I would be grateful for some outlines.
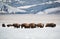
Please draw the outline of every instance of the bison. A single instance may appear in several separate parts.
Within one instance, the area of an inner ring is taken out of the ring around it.
[[[2,24],[2,27],[6,27],[5,24]]]
[[[39,23],[35,25],[38,27],[43,28],[45,26],[43,25],[45,24]]]
[[[15,23],[12,25],[16,28],[20,28],[20,24],[16,23]]]
[[[26,28],[30,28],[29,24],[25,23],[22,23],[24,24],[21,24],[21,28],[24,28],[22,27]]]
[[[45,27],[55,27],[57,25],[54,23],[47,23]]]
[[[36,28],[36,24],[35,23],[31,23],[29,24],[30,28]]]

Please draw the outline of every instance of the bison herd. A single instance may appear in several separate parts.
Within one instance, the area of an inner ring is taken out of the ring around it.
[[[14,23],[12,24],[7,24],[7,27],[9,27],[13,26],[15,28],[21,28],[19,27],[24,28],[34,28],[38,27],[43,28],[44,26],[45,25],[42,23],[37,23],[39,24],[32,23],[28,23],[30,24],[26,23],[18,24],[19,23]],[[55,27],[57,25],[54,23],[47,23],[45,26],[46,27]],[[6,27],[6,25],[4,24],[2,24],[2,27]]]

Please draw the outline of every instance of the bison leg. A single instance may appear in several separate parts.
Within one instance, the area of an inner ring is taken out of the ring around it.
[[[31,28],[36,28],[36,26],[31,26]]]
[[[31,28],[28,26],[24,26],[24,28]]]
[[[21,28],[22,28],[26,25],[24,25],[22,23]]]
[[[20,26],[13,26],[16,28],[20,28]]]

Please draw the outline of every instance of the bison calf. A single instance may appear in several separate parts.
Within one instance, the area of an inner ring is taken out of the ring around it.
[[[45,27],[55,27],[56,25],[57,24],[51,23],[47,23]]]

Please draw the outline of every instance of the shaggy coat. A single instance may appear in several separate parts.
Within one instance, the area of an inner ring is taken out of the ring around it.
[[[57,24],[51,23],[47,23],[45,27],[55,27],[56,25]]]
[[[35,23],[31,23],[29,24],[30,28],[36,28],[36,24]]]
[[[26,28],[30,28],[29,24],[25,23],[22,23],[24,24],[21,24],[21,28],[24,28],[22,27]]]
[[[35,25],[38,27],[43,28],[45,26],[43,25],[45,24],[39,23]]]

